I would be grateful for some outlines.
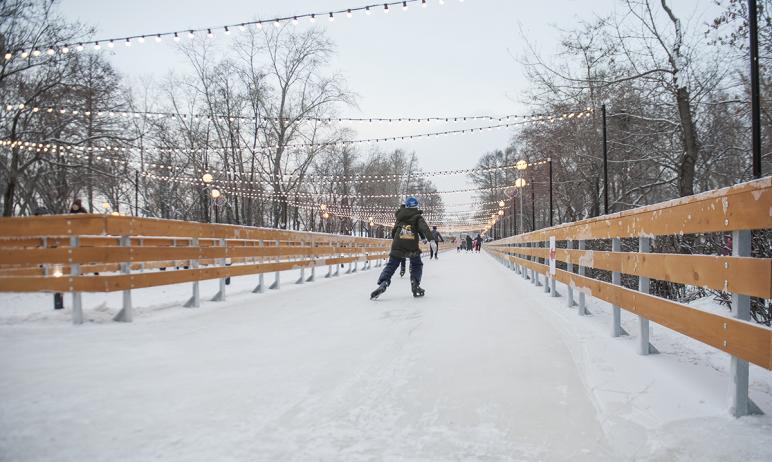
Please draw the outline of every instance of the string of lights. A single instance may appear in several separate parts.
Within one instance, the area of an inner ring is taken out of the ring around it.
[[[349,19],[353,17],[355,13],[361,13],[368,16],[379,10],[386,14],[395,9],[408,10],[410,5],[418,3],[425,8],[429,4],[428,0],[405,0],[371,4],[357,7],[320,12],[302,14],[241,22],[232,24],[199,28],[191,28],[165,32],[159,32],[137,35],[120,36],[95,40],[89,40],[70,42],[65,43],[61,42],[39,45],[29,44],[20,48],[3,50],[3,55],[5,60],[36,58],[43,56],[52,56],[58,54],[66,55],[71,52],[82,52],[87,48],[95,50],[107,49],[112,50],[121,44],[125,47],[131,47],[135,44],[158,43],[168,40],[179,42],[183,37],[191,39],[201,36],[214,39],[216,34],[230,35],[232,31],[246,31],[248,27],[259,29],[268,26],[282,27],[286,24],[296,25],[303,21],[314,22],[325,19],[332,24],[337,17],[344,16]],[[440,5],[444,4],[445,0],[437,0]]]
[[[470,134],[477,132],[510,128],[528,123],[552,122],[589,116],[592,112],[591,108],[583,111],[550,116],[534,116],[529,120],[476,127],[441,131],[427,132],[409,135],[402,135],[379,138],[303,143],[271,144],[263,145],[255,150],[271,150],[281,148],[309,148],[342,147],[361,144],[413,140],[434,137]],[[32,146],[36,149],[76,149],[101,152],[129,152],[142,148],[134,146],[129,147],[123,146],[92,146],[88,147],[49,143],[45,144],[18,140],[10,141],[6,139],[2,142],[10,142],[11,148],[18,145],[27,146]],[[231,146],[229,147],[212,147],[197,149],[193,149],[177,147],[168,148],[152,147],[146,149],[158,152],[183,153],[190,154],[201,154],[219,151],[236,152],[252,152],[256,149],[239,146]]]
[[[45,144],[22,141],[0,140],[0,147],[15,148],[28,151],[73,157],[79,159],[88,159],[107,162],[117,165],[138,167],[137,168],[166,170],[170,173],[175,172],[183,173],[187,170],[178,166],[153,162],[145,162],[141,164],[134,160],[128,160],[124,158],[117,158],[95,153],[114,154],[128,154],[132,153],[132,148],[109,146],[105,147],[89,146],[78,146],[50,143]],[[509,165],[410,173],[411,177],[428,177],[460,175],[517,169],[521,170],[545,164],[550,160],[543,160],[529,163],[523,160]],[[332,180],[367,182],[380,182],[405,178],[408,174],[364,175],[350,175],[312,174],[303,176],[308,182],[318,181],[328,182]],[[223,183],[262,184],[271,182],[267,180],[252,180],[231,178],[232,172],[212,167],[203,170],[192,172],[201,176],[217,174],[224,175],[226,179],[217,179]],[[286,181],[298,178],[301,174],[282,174],[281,179]],[[191,181],[197,180],[194,178],[184,178]]]
[[[501,116],[489,115],[464,115],[413,117],[288,117],[281,118],[277,117],[232,115],[218,114],[197,114],[155,111],[133,111],[93,110],[47,105],[40,106],[21,103],[5,103],[4,110],[9,113],[54,114],[72,116],[135,119],[141,118],[158,119],[204,120],[243,121],[249,122],[290,120],[297,121],[310,121],[326,123],[343,122],[370,123],[426,123],[433,122],[458,123],[483,120],[493,122],[500,122],[520,119],[533,122],[534,118],[550,118],[551,114],[532,114],[528,115],[510,114]],[[577,117],[581,113],[589,110],[589,108],[583,111],[568,112],[557,116]]]

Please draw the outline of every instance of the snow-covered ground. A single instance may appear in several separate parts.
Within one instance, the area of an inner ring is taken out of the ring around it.
[[[772,461],[772,374],[751,365],[752,397],[769,415],[734,419],[727,414],[728,356],[659,326],[653,326],[652,342],[663,354],[645,357],[635,354],[637,321],[627,313],[622,314],[630,337],[610,339],[610,309],[604,302],[590,302],[591,316],[581,318],[565,306],[565,297],[551,298],[485,254],[449,253],[424,265],[427,298],[412,299],[407,278],[397,279],[377,303],[367,300],[377,277],[377,269],[296,286],[297,274],[283,273],[281,290],[252,295],[256,277],[234,277],[226,302],[205,302],[200,309],[180,308],[190,293],[190,284],[134,291],[135,323],[125,324],[108,321],[120,306],[120,294],[85,296],[87,324],[72,326],[68,310],[53,312],[50,295],[0,294],[0,460],[204,460],[434,460],[700,460]],[[202,297],[216,293],[216,281],[202,284]]]

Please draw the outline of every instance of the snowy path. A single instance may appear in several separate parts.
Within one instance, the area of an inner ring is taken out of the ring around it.
[[[0,325],[0,460],[437,460],[573,460],[670,459],[655,445],[643,449],[609,432],[607,409],[597,404],[597,392],[589,384],[570,332],[544,314],[545,296],[485,255],[447,253],[425,265],[426,299],[412,299],[407,278],[395,281],[377,303],[368,300],[378,269],[261,295],[245,293],[231,296],[226,304],[210,302],[198,310],[177,309],[174,315],[140,317],[134,324],[38,325]],[[760,446],[768,420],[747,421],[741,429]],[[718,419],[723,432],[734,421]]]

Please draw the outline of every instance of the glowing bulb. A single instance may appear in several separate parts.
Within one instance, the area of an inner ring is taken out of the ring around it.
[[[145,43],[145,38],[146,37],[142,36],[138,38],[138,42],[142,44],[143,43]]]
[[[213,33],[212,33],[211,29],[208,29],[207,32],[207,36],[209,39],[213,39],[214,37]]]
[[[62,48],[61,51],[62,54],[66,54],[69,53],[69,48],[65,46],[65,47]]]
[[[330,22],[334,22],[334,16],[332,12],[330,12],[329,15],[329,20]]]
[[[131,43],[130,39],[127,38],[125,41],[125,46],[127,47],[131,47]]]
[[[426,8],[428,4],[427,1],[428,0],[422,0],[422,5],[420,5],[424,8]]]
[[[389,6],[388,4],[384,4],[384,13],[387,14],[388,14],[390,10],[389,11]]]
[[[217,199],[217,198],[221,197],[221,192],[217,189],[212,189],[210,194],[213,199]]]
[[[53,49],[49,48],[47,51],[47,53],[49,56],[54,55],[55,51]]]
[[[158,43],[160,43],[162,40],[162,38],[160,34],[158,34],[155,38],[155,42]]]
[[[369,6],[368,5],[365,9],[365,12],[367,16],[371,15],[371,11]]]
[[[504,201],[503,200],[498,202],[499,207],[504,207],[505,205]]]
[[[256,29],[262,29],[262,24],[261,22],[257,22],[255,25]]]
[[[101,47],[99,43],[100,42],[96,42],[94,45],[94,49],[97,50],[99,50]]]
[[[32,52],[33,56],[37,57],[41,55],[41,54],[40,50],[36,49]]]
[[[320,207],[321,210],[323,211],[327,209],[327,205],[325,204],[321,204]]]
[[[313,23],[315,22],[315,14],[311,14],[310,18],[310,22]]]
[[[297,16],[296,16],[294,17],[293,17],[292,21],[293,25],[297,25],[299,22]]]
[[[115,41],[111,40],[110,41],[108,44],[108,48],[113,48],[114,46],[114,42]]]
[[[527,162],[525,160],[521,160],[517,162],[516,165],[517,170],[525,170],[528,166]]]
[[[352,13],[350,9],[348,9],[346,15],[348,19],[352,18]]]
[[[192,31],[191,29],[188,33],[188,38],[193,39],[195,37],[193,29]]]
[[[78,47],[77,45],[76,49],[78,52],[82,52],[84,50],[84,46],[82,44],[78,44]]]
[[[213,176],[211,175],[212,174],[206,173],[202,176],[202,181],[207,184],[212,182],[213,180]]]
[[[224,32],[226,35],[230,35],[230,31],[228,26],[225,26],[224,28]]]
[[[246,30],[246,28],[244,24],[240,24],[242,25],[239,25],[239,31],[241,32],[245,32]]]
[[[328,215],[330,214],[326,212],[323,214],[323,218],[326,219],[328,219],[330,215]]]
[[[403,11],[407,11],[408,10],[408,6],[406,1],[403,1],[402,6]]]
[[[174,35],[173,39],[175,42],[179,42],[180,38],[177,32],[175,32]]]
[[[61,264],[57,264],[59,265],[54,265],[53,274],[52,272],[53,277],[54,277],[58,278],[63,276],[63,269]]]
[[[105,210],[109,210],[111,207],[109,203],[108,202],[104,202],[102,205]]]
[[[499,217],[500,216],[504,215],[504,211],[503,210],[499,210],[498,213]]]
[[[6,59],[4,60],[8,60],[12,59],[13,56],[12,53],[5,53],[4,58]]]
[[[26,51],[22,51],[21,56],[21,57],[26,59],[29,55],[30,54]]]

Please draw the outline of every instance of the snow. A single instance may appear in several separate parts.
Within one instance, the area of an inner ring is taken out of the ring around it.
[[[551,298],[485,254],[447,252],[424,265],[426,298],[412,299],[407,278],[398,279],[376,303],[366,298],[375,285],[378,269],[327,279],[301,285],[293,284],[298,274],[282,273],[282,290],[252,295],[256,276],[234,278],[226,302],[204,302],[199,309],[180,308],[190,293],[190,284],[134,291],[135,323],[108,322],[120,305],[120,294],[85,296],[87,324],[72,326],[68,313],[51,310],[51,295],[2,294],[0,303],[0,460],[399,460],[422,461],[473,460],[772,460],[772,418],[764,416],[735,419],[727,415],[728,356],[654,324],[652,342],[663,354],[643,357],[636,354],[635,317],[623,312],[623,323],[631,337],[610,338],[610,306],[588,298],[591,316],[581,317],[565,306],[565,297]],[[770,372],[751,366],[752,399],[768,413],[772,413],[772,379]],[[201,285],[202,296],[216,293],[216,280]]]

